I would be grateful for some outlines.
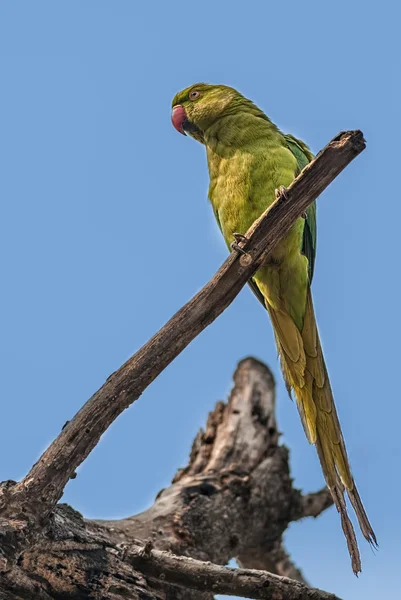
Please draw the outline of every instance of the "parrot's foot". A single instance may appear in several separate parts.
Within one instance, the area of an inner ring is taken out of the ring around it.
[[[242,247],[240,247],[238,243],[247,243],[249,239],[245,236],[239,233],[235,232],[233,235],[235,241],[233,241],[230,245],[231,249],[234,250],[240,254],[244,255],[247,254]]]
[[[235,232],[234,231],[233,236],[236,242],[241,242],[246,243],[249,241],[247,237],[245,235]]]
[[[301,217],[305,220],[307,220],[308,216],[307,218],[307,214],[305,210],[301,215]]]
[[[275,190],[275,196],[276,200],[280,198],[278,197],[282,197],[285,199],[283,200],[288,200],[287,192],[287,188],[283,187],[285,186],[280,186],[279,188]]]

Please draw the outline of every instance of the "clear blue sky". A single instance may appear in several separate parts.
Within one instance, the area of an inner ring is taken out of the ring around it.
[[[292,525],[286,535],[287,549],[312,583],[350,600],[371,600],[397,593],[401,584],[399,559],[401,538],[400,495],[400,350],[399,190],[393,189],[400,166],[399,9],[394,2],[231,2],[204,0],[200,3],[112,0],[9,2],[0,3],[0,78],[1,311],[2,422],[0,479],[19,479],[90,394],[212,276],[227,254],[207,202],[207,173],[203,147],[177,134],[170,124],[170,102],[176,91],[199,80],[230,84],[257,102],[282,129],[300,136],[316,151],[342,129],[362,128],[369,146],[319,199],[319,235],[314,294],[323,343],[354,472],[381,546],[375,555],[361,539],[364,572],[358,580],[352,575],[339,521],[333,508],[320,518]],[[112,427],[66,489],[64,499],[89,517],[122,517],[145,509],[187,458],[193,437],[217,399],[226,398],[236,361],[251,353],[271,365],[278,382],[278,418],[290,455],[296,485],[310,492],[324,483],[314,451],[306,442],[297,413],[283,386],[268,318],[246,288],[218,321],[204,331]]]

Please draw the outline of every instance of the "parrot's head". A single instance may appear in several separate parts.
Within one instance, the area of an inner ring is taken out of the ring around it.
[[[222,85],[213,85],[202,83],[198,83],[187,88],[177,94],[174,98],[172,104],[172,125],[181,133],[190,135],[202,143],[204,143],[204,132],[211,126],[221,117],[231,111],[237,100],[245,100],[241,94],[234,89],[230,87]]]

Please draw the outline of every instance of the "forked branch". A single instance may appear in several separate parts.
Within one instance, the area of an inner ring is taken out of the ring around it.
[[[284,193],[279,193],[276,201],[253,225],[246,235],[248,242],[244,245],[245,255],[233,252],[206,286],[174,315],[166,325],[155,335],[117,371],[110,376],[105,383],[67,424],[56,439],[43,454],[25,478],[19,483],[2,487],[0,491],[0,516],[6,519],[26,519],[40,528],[63,494],[64,487],[77,468],[86,458],[113,421],[142,394],[146,388],[193,339],[225,310],[267,256],[309,206],[347,165],[366,147],[361,131],[342,132],[329,143],[305,169]]]

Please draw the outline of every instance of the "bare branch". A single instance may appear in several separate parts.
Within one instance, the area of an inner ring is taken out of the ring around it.
[[[51,513],[43,530],[31,537],[23,521],[7,521],[0,525],[1,553],[17,541],[20,549],[17,560],[0,560],[0,598],[6,600],[21,598],[28,600],[65,600],[75,597],[97,600],[119,600],[123,598],[155,600],[166,598],[177,600],[213,600],[213,592],[202,587],[202,591],[180,587],[166,577],[156,580],[134,567],[121,548],[143,548],[144,540],[150,540],[155,549],[223,565],[235,556],[241,568],[262,570],[306,583],[300,571],[292,563],[283,546],[282,537],[290,521],[302,512],[303,495],[292,487],[287,448],[281,445],[275,414],[275,386],[272,374],[266,366],[253,358],[246,358],[239,363],[234,375],[234,386],[226,403],[220,401],[209,415],[206,426],[195,438],[188,465],[178,471],[171,485],[158,493],[153,505],[144,512],[124,519],[101,521],[86,520],[69,506],[60,504]],[[15,528],[20,526],[22,539],[15,536]],[[271,597],[271,588],[266,588],[266,598]],[[246,583],[253,586],[254,579],[247,578]],[[12,552],[4,552],[8,559]]]
[[[316,517],[333,504],[333,501],[330,493],[327,487],[326,487],[317,492],[300,496],[299,503],[293,505],[293,513],[292,520],[295,521],[307,517]],[[300,493],[296,491],[295,493]]]
[[[231,254],[210,282],[191,300],[151,339],[116,372],[109,377],[106,382],[63,429],[58,437],[43,454],[22,482],[0,489],[0,513],[2,517],[27,520],[37,524],[44,521],[62,495],[65,485],[98,442],[101,436],[118,416],[141,395],[146,388],[181,351],[226,308],[276,245],[308,206],[366,146],[361,131],[339,133],[304,170],[284,193],[279,194],[275,203],[258,219],[247,233],[248,242],[244,247],[246,255]]]
[[[247,569],[234,569],[186,557],[174,555],[170,553],[149,548],[145,552],[143,546],[131,546],[124,550],[124,559],[146,576],[188,589],[205,592],[209,591],[213,593],[231,595],[253,599],[276,600],[340,600],[337,596],[317,589],[308,587],[300,582],[263,571]]]

